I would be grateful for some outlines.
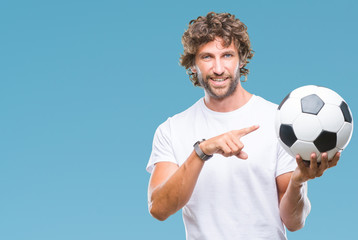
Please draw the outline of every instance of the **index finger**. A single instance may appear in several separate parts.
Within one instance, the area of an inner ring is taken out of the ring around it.
[[[259,125],[254,125],[252,126],[238,130],[235,130],[234,133],[236,135],[239,137],[242,137],[258,129],[259,127]]]

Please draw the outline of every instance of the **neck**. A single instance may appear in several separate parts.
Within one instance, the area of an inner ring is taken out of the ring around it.
[[[210,96],[206,91],[205,94],[204,100],[207,107],[212,110],[218,112],[230,112],[238,109],[244,105],[249,101],[252,96],[252,94],[248,92],[244,89],[242,88],[241,84],[239,84],[233,94],[229,96],[222,99],[217,99]]]

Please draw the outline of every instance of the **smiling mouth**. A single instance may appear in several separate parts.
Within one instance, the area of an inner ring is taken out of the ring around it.
[[[218,82],[222,82],[228,79],[229,78],[209,78],[213,81]]]

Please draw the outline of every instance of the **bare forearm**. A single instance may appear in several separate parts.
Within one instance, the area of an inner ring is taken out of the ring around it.
[[[311,207],[310,202],[307,196],[306,187],[306,183],[296,183],[291,180],[289,184],[286,192],[282,198],[280,204],[280,212],[281,218],[287,229],[291,231],[295,231],[301,229],[304,225],[306,219],[310,211]]]
[[[182,208],[189,200],[192,194],[200,173],[205,162],[193,151],[183,165],[175,169],[169,166],[163,166],[157,173],[156,171],[159,164],[155,168],[150,181],[149,192],[149,209],[152,216],[160,220],[164,220]],[[259,125],[255,125],[239,130],[233,130],[223,134],[201,142],[199,146],[203,153],[207,155],[220,154],[226,157],[233,156],[237,156],[238,158],[247,159],[248,157],[247,153],[241,151],[244,146],[240,140],[240,138],[258,129]]]
[[[193,152],[192,153],[182,166],[175,171],[167,180],[150,191],[150,204],[149,209],[151,214],[156,218],[160,220],[164,220],[182,208],[189,200],[191,196],[200,173],[204,163],[196,154],[197,153]]]

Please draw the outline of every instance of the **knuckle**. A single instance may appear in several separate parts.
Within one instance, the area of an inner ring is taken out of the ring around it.
[[[310,171],[308,175],[310,177],[308,178],[314,179],[316,175],[313,171]]]
[[[235,147],[231,150],[233,150],[233,153],[237,153],[240,152],[240,148],[239,147]]]
[[[225,140],[224,138],[221,138],[218,140],[218,144],[222,146],[223,145],[224,145],[226,141]]]

